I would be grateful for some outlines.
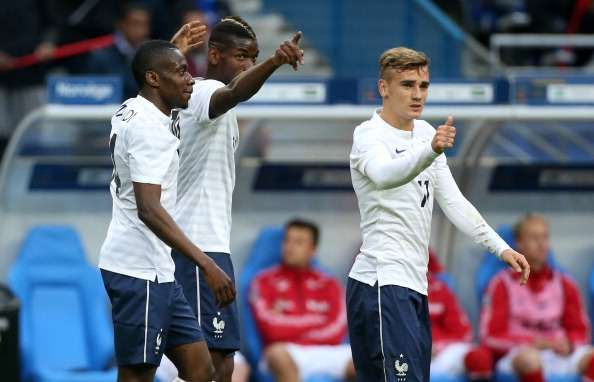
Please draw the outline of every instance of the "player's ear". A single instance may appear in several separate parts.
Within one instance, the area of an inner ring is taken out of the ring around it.
[[[221,56],[220,52],[216,47],[212,47],[208,49],[208,54],[207,52],[208,60],[209,64],[213,65],[217,65],[220,60],[220,56]]]
[[[385,98],[388,94],[387,88],[388,88],[387,82],[385,79],[381,78],[378,81],[378,91],[382,98]]]
[[[145,81],[148,86],[156,88],[159,87],[159,78],[158,74],[155,71],[149,70],[145,72]]]

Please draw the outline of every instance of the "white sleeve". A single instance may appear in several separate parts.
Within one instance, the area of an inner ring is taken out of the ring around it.
[[[503,251],[510,248],[508,244],[492,229],[476,209],[462,194],[455,181],[448,165],[444,154],[435,160],[437,172],[435,188],[435,197],[447,217],[457,228],[470,237],[478,244],[480,244],[487,248],[490,252],[500,256]]]
[[[174,155],[177,155],[177,145],[172,144],[172,139],[167,139],[160,134],[157,126],[143,126],[137,125],[128,127],[126,134],[127,154],[129,159],[130,175],[133,182],[153,184],[162,184],[169,168]]]
[[[199,123],[206,121],[210,121],[209,114],[210,101],[213,93],[218,89],[225,86],[221,81],[198,79],[193,87],[193,90],[187,110],[196,120]]]
[[[432,149],[430,141],[423,141],[416,145],[411,147],[393,159],[388,149],[378,136],[372,131],[355,133],[353,149],[350,158],[351,166],[366,176],[380,189],[387,189],[400,186],[409,182],[430,165],[438,155]]]

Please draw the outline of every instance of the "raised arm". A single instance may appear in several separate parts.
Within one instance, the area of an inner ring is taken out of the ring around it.
[[[139,218],[155,235],[165,243],[191,259],[204,273],[206,281],[209,286],[213,291],[217,299],[222,306],[228,305],[234,300],[236,293],[233,283],[230,279],[216,264],[188,239],[175,222],[163,207],[160,202],[161,194],[161,186],[157,184],[153,184],[133,182],[133,185]]]
[[[355,134],[355,149],[351,155],[353,166],[368,177],[378,188],[383,189],[395,188],[408,183],[429,166],[444,150],[453,146],[455,134],[452,117],[449,117],[445,124],[438,127],[431,141],[427,141],[413,146],[404,152],[393,158],[382,142],[378,141],[372,132],[363,130]]]
[[[284,64],[290,64],[296,71],[299,64],[303,64],[303,52],[299,45],[299,43],[303,32],[297,32],[291,39],[283,42],[276,51],[273,56],[236,76],[230,83],[223,87],[216,90],[210,99],[209,112],[209,118],[213,119],[225,113],[241,102],[246,101],[256,94],[265,82],[278,68]]]

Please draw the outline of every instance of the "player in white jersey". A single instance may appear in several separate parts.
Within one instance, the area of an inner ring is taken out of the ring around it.
[[[206,79],[197,79],[188,108],[180,112],[181,139],[177,221],[190,238],[196,244],[233,278],[233,268],[230,256],[231,208],[235,176],[234,152],[238,145],[239,135],[234,107],[253,96],[274,71],[284,64],[291,64],[295,70],[303,60],[303,52],[299,46],[300,32],[296,34],[291,41],[285,41],[272,57],[257,65],[255,63],[258,53],[257,39],[251,27],[239,17],[226,17],[213,27],[208,46],[208,65]],[[187,298],[199,319],[217,371],[217,381],[230,381],[233,369],[233,354],[239,347],[239,327],[236,303],[221,310],[212,294],[205,286],[202,271],[174,250],[173,255],[176,265],[176,280],[182,284]]]
[[[132,71],[140,89],[138,96],[124,102],[112,118],[112,128],[109,141],[114,169],[110,189],[113,201],[112,219],[101,250],[99,263],[105,287],[112,304],[116,356],[119,381],[152,381],[164,352],[177,365],[181,378],[187,381],[212,381],[214,369],[210,355],[194,314],[188,304],[180,285],[174,280],[174,264],[170,254],[170,247],[176,248],[202,269],[220,301],[228,304],[234,299],[235,289],[231,280],[218,266],[186,237],[171,217],[176,208],[177,186],[179,133],[170,116],[171,109],[186,107],[190,98],[194,81],[188,72],[185,58],[173,44],[165,41],[151,41],[142,45],[133,58]]]
[[[522,275],[521,280],[525,282],[529,274],[529,267],[524,257],[510,248],[493,230],[460,192],[446,162],[444,150],[453,147],[456,134],[452,116],[436,130],[427,122],[418,119],[422,113],[429,86],[428,58],[423,54],[407,48],[394,48],[383,53],[380,59],[380,77],[378,86],[382,99],[382,107],[373,113],[373,117],[356,128],[350,157],[351,175],[360,210],[363,244],[350,272],[347,288],[347,310],[352,351],[358,381],[429,381],[431,353],[431,338],[427,299],[428,249],[434,197],[450,221],[465,233],[497,255]]]

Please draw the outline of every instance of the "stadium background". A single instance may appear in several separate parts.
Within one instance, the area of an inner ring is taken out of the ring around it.
[[[589,1],[488,1],[368,0],[363,4],[355,0],[246,0],[194,2],[146,0],[153,11],[151,37],[168,38],[190,8],[196,6],[211,23],[226,14],[238,14],[251,23],[259,39],[261,58],[270,55],[279,43],[298,29],[304,32],[306,63],[297,73],[283,67],[252,101],[238,108],[242,138],[237,153],[237,180],[233,209],[232,251],[238,277],[259,233],[264,227],[281,225],[295,215],[315,220],[322,229],[319,261],[344,280],[360,242],[359,215],[348,171],[348,158],[354,126],[368,118],[379,101],[376,93],[377,57],[388,47],[404,45],[426,52],[431,60],[431,91],[424,117],[436,126],[453,114],[459,133],[455,148],[448,153],[450,165],[463,192],[494,227],[510,226],[523,212],[540,212],[550,220],[555,260],[575,277],[590,307],[594,298],[588,283],[594,263],[594,86],[592,50],[594,46],[594,8]],[[111,172],[107,139],[110,117],[121,96],[121,80],[85,72],[86,53],[55,59],[49,55],[24,69],[0,71],[1,115],[2,122],[4,152],[0,173],[0,282],[9,284],[9,270],[28,247],[23,243],[33,227],[41,225],[68,225],[78,233],[86,260],[95,265],[111,214],[111,201],[107,188]],[[1,23],[0,52],[14,50],[14,57],[34,53],[38,42],[48,40],[55,46],[83,42],[112,33],[119,1],[38,2],[31,0],[7,6],[0,16],[11,23]],[[485,252],[452,227],[436,206],[431,243],[451,275],[455,289],[476,328],[478,306],[475,275]],[[42,88],[41,104],[11,106],[6,95],[32,88]],[[64,340],[44,352],[61,352],[71,335],[60,333]],[[50,254],[52,246],[42,241],[38,244]],[[20,24],[38,26],[14,32]],[[36,61],[20,60],[24,66]]]

